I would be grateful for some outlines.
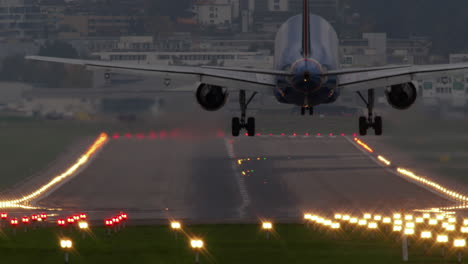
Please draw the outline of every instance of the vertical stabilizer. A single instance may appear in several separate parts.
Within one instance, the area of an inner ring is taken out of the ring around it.
[[[308,58],[310,54],[310,21],[309,4],[309,0],[303,0],[303,23],[302,28],[303,32],[302,43],[303,57]]]

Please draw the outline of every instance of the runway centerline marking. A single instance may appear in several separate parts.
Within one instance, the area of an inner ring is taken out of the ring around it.
[[[246,209],[250,204],[250,197],[248,192],[247,189],[244,177],[238,169],[237,163],[237,159],[235,154],[233,144],[233,140],[225,139],[224,140],[228,155],[233,161],[231,163],[232,169],[237,182],[240,193],[242,199],[242,203],[241,204],[238,208],[239,216],[239,218],[244,218],[246,215]]]

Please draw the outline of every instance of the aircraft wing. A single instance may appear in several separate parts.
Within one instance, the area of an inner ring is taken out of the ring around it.
[[[437,65],[415,66],[407,66],[399,68],[391,68],[387,69],[377,68],[370,68],[367,70],[351,73],[336,71],[334,75],[338,76],[339,82],[339,86],[346,90],[356,91],[381,87],[384,87],[406,83],[427,78],[431,78],[444,77],[449,75],[453,75],[461,73],[468,73],[468,63],[463,63],[459,64],[447,64]]]
[[[276,85],[276,76],[290,74],[286,72],[263,70],[256,71],[253,69],[247,72],[243,72],[229,69],[202,67],[178,66],[149,65],[139,64],[131,64],[114,62],[72,59],[37,56],[26,56],[26,60],[33,60],[38,61],[59,63],[73,65],[81,65],[91,70],[95,69],[104,70],[110,72],[163,77],[169,81],[175,78],[179,78],[196,83],[202,83],[224,87],[231,90],[239,90],[237,89],[251,90],[259,92],[271,91]]]

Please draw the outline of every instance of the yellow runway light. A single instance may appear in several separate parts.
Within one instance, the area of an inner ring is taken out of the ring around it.
[[[466,226],[464,226],[460,228],[460,232],[465,234],[468,233],[468,227]]]
[[[363,218],[367,220],[372,218],[372,215],[368,213],[367,213],[365,214],[364,214]]]
[[[424,213],[423,216],[424,219],[430,219],[431,215],[428,213]]]
[[[338,223],[332,223],[331,226],[332,229],[339,229],[340,228],[340,224]]]
[[[405,220],[408,221],[412,221],[413,219],[413,215],[405,215]]]
[[[430,239],[432,237],[432,233],[429,231],[422,231],[421,234],[421,238],[424,239]]]
[[[342,220],[345,221],[349,221],[351,217],[349,216],[351,215],[343,215]]]
[[[384,224],[390,224],[392,221],[390,217],[384,217],[382,221]]]
[[[368,229],[374,230],[378,228],[378,226],[376,222],[372,222],[368,224]]]
[[[407,222],[405,225],[406,228],[410,228],[414,229],[415,228],[415,224],[412,222]]]
[[[378,215],[375,215],[374,217],[374,221],[381,221],[382,220],[382,216]]]
[[[378,158],[378,160],[385,164],[385,165],[390,166],[391,164],[391,162],[382,156],[379,155]]]
[[[448,236],[446,235],[438,235],[436,241],[439,243],[447,243],[448,241]]]
[[[403,223],[403,221],[401,220],[395,220],[394,223],[394,225],[402,225]]]
[[[367,220],[363,219],[359,220],[358,224],[359,226],[363,226],[367,225]]]
[[[428,223],[429,225],[434,226],[438,224],[438,220],[436,219],[430,219]]]
[[[464,239],[455,239],[454,242],[454,247],[459,248],[466,247],[466,240]]]
[[[352,219],[351,217],[349,222],[353,224],[354,224],[358,223],[358,219],[353,217]]]
[[[394,214],[393,217],[395,219],[401,219],[402,215],[401,217],[401,214],[397,213],[398,214]]]
[[[415,222],[418,223],[424,223],[424,218],[419,217],[415,219]]]
[[[405,228],[404,233],[406,235],[413,235],[415,234],[415,230],[412,228]]]
[[[338,220],[342,219],[342,214],[335,214],[334,218]]]

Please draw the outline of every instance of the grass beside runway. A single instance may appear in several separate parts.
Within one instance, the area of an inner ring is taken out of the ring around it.
[[[299,224],[275,225],[275,232],[268,241],[258,225],[211,225],[189,226],[184,230],[188,235],[199,236],[205,241],[206,249],[200,257],[200,263],[250,263],[254,264],[263,263],[401,263],[401,245],[394,237],[381,233],[373,236],[365,232],[342,232],[335,236],[330,233],[314,231]],[[93,229],[93,236],[84,238],[75,230],[67,235],[74,241],[74,248],[71,254],[71,263],[194,263],[194,254],[189,245],[188,239],[181,232],[176,240],[174,233],[166,226],[139,226],[126,228],[107,237],[104,228]],[[58,241],[60,236],[55,228],[22,231],[20,227],[15,237],[7,228],[0,239],[0,255],[3,263],[63,263],[63,254],[59,247]],[[417,240],[412,240],[410,250],[410,263],[441,263],[440,248],[432,248],[430,256],[424,256],[422,247]],[[449,260],[455,260],[452,255]]]

